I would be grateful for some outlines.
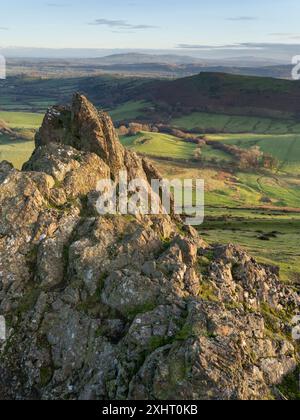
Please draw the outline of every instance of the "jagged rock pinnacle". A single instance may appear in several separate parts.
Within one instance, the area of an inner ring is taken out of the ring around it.
[[[96,108],[89,102],[85,96],[76,93],[73,97],[72,105],[68,107],[55,106],[49,109],[47,112],[42,125],[36,137],[36,146],[45,145],[54,142],[69,145],[80,151],[91,152],[97,154],[104,162],[110,166],[112,174],[116,174],[124,165],[124,148],[120,143],[111,118],[104,112],[98,112]]]
[[[151,178],[160,179],[161,175],[146,158],[141,159],[134,153],[125,149],[120,142],[112,121],[109,115],[102,111],[98,111],[89,101],[86,97],[76,92],[73,98],[71,106],[54,106],[49,109],[46,114],[41,127],[36,136],[36,147],[48,145],[54,143],[71,146],[75,149],[80,151],[94,153],[98,155],[110,169],[111,177],[117,179],[120,171],[125,170],[128,174],[128,179],[141,178],[150,182]],[[29,166],[25,165],[28,171]]]

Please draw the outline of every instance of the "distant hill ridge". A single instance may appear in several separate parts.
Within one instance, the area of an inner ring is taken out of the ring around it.
[[[24,77],[11,77],[1,83],[3,97],[7,98],[7,105],[11,110],[11,105],[15,104],[15,96],[18,91],[19,104],[28,102],[30,109],[44,110],[44,103],[64,103],[68,102],[73,91],[78,91],[89,96],[96,105],[108,109],[114,109],[120,105],[130,102],[145,101],[151,104],[147,111],[147,116],[151,121],[159,119],[164,121],[169,118],[179,117],[194,112],[207,112],[234,115],[267,117],[289,119],[300,119],[300,82],[266,77],[244,76],[222,73],[202,72],[194,76],[175,79],[162,79],[113,76],[104,75],[100,76],[56,79]],[[2,109],[6,109],[6,105],[2,105]]]
[[[186,64],[197,63],[199,64],[203,62],[203,60],[196,58],[183,55],[167,54],[153,54],[131,53],[127,53],[123,54],[114,54],[99,58],[99,62],[103,64],[139,64],[143,63],[172,64]]]
[[[151,99],[153,102],[168,105],[171,113],[175,111],[179,113],[183,113],[191,111],[199,111],[233,113],[243,115],[270,116],[300,118],[300,84],[294,81],[248,76],[233,75],[222,73],[214,73],[204,72],[195,76],[168,81],[158,81],[153,83],[150,87],[148,91],[143,93],[139,99],[144,98]]]

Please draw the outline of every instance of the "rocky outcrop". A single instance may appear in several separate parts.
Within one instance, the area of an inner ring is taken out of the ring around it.
[[[138,158],[136,154],[128,151],[121,145],[111,119],[105,112],[99,112],[83,95],[75,94],[71,107],[66,107],[58,106],[50,108],[46,114],[41,128],[36,136],[36,147],[48,145],[52,143],[72,146],[74,149],[98,155],[109,167],[111,171],[112,178],[117,179],[120,171],[124,170],[128,171],[129,179],[140,178],[147,178],[147,174],[142,160]]]
[[[299,297],[296,290],[282,283],[271,268],[260,265],[242,250],[231,245],[224,247],[208,247],[193,228],[180,226],[170,216],[98,216],[92,204],[97,180],[109,177],[116,178],[120,169],[128,169],[131,177],[141,177],[149,181],[160,176],[152,164],[125,150],[119,142],[110,119],[106,114],[100,113],[83,97],[76,95],[70,108],[56,107],[48,111],[36,140],[36,150],[20,172],[6,162],[0,163],[0,314],[5,316],[7,324],[7,340],[0,343],[0,399],[225,399],[271,399],[276,387],[284,377],[296,369],[299,355],[296,343],[291,338],[291,319],[299,309]]]

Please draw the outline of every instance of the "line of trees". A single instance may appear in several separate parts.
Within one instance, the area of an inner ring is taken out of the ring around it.
[[[265,153],[261,150],[259,146],[254,146],[248,149],[242,149],[235,145],[230,145],[217,141],[207,141],[207,144],[214,148],[222,151],[229,154],[235,158],[237,163],[237,166],[242,169],[256,169],[263,168],[271,170],[276,170],[279,165],[279,160],[270,154]]]
[[[171,135],[184,141],[190,143],[197,145],[196,150],[195,148],[193,159],[196,161],[202,161],[202,147],[208,145],[216,149],[224,152],[234,157],[237,167],[241,169],[256,169],[263,168],[274,171],[279,168],[279,161],[273,155],[262,152],[259,146],[254,146],[248,149],[241,148],[235,145],[226,144],[220,141],[213,141],[209,140],[203,135],[199,135],[188,133],[176,128],[174,128],[166,124],[156,124],[158,125],[145,124],[134,122],[132,122],[127,125],[129,126],[123,125],[119,127],[119,134],[124,135],[133,136],[141,132],[153,132],[167,134]]]

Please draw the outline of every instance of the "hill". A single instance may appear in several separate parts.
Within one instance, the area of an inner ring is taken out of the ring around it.
[[[156,64],[178,64],[176,65],[184,64],[188,64],[195,63],[200,64],[202,60],[196,58],[183,55],[169,54],[154,54],[132,53],[126,53],[122,54],[116,54],[110,55],[97,59],[98,62],[104,65],[121,64],[145,64],[149,63]]]
[[[80,59],[78,58],[47,58],[7,58],[9,76],[23,75],[41,77],[79,77],[105,74],[128,75],[139,77],[145,76],[166,77],[170,78],[179,77],[185,77],[195,75],[202,71],[209,72],[222,72],[232,74],[266,77],[274,77],[278,78],[291,79],[291,75],[292,65],[284,65],[274,64],[267,61],[258,61],[250,57],[249,60],[205,60],[184,55],[168,54],[156,54],[127,53],[123,54],[115,54],[102,57]]]
[[[149,91],[144,93],[144,96],[150,95],[152,99],[155,103],[162,104],[168,107],[167,111],[173,114],[184,114],[194,111],[217,112],[230,114],[281,117],[300,117],[300,83],[293,81],[247,76],[243,76],[220,73],[201,73],[200,75],[169,81],[159,81],[154,83],[151,87]]]
[[[147,118],[168,120],[169,117],[181,117],[190,113],[198,111],[238,115],[275,117],[286,118],[298,118],[300,114],[300,84],[295,81],[249,76],[232,75],[223,73],[209,73],[203,72],[197,75],[173,80],[164,79],[111,76],[107,75],[88,77],[50,78],[31,77],[27,76],[10,77],[6,80],[0,82],[1,91],[0,110],[14,111],[19,110],[41,112],[54,103],[65,103],[69,101],[73,91],[78,91],[87,95],[101,108],[112,109],[129,102],[136,102],[145,101],[155,107],[156,112],[152,113],[147,110]]]

